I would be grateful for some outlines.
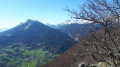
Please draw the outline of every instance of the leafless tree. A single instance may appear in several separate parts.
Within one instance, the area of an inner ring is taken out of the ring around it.
[[[119,67],[120,65],[120,24],[119,26],[120,20],[120,0],[87,0],[87,2],[85,5],[84,3],[82,7],[80,7],[80,11],[78,10],[74,10],[66,9],[66,11],[67,11],[71,14],[73,18],[78,19],[86,20],[90,22],[91,22],[92,27],[98,28],[98,29],[102,27],[102,30],[97,31],[99,32],[93,32],[92,34],[86,35],[84,38],[83,36],[82,42],[87,49],[87,53],[84,54],[88,54],[92,56],[96,61],[101,62],[101,61],[105,62],[107,67],[111,66],[112,64],[113,66],[114,67]]]

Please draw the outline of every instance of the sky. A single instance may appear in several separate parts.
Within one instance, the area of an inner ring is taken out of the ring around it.
[[[78,7],[79,6],[83,4],[84,2],[84,0],[0,0],[0,28],[11,28],[21,23],[26,21],[28,19],[37,20],[45,24],[47,23],[52,24],[58,24],[63,22],[67,20],[69,20],[72,18],[68,15],[69,13],[63,10],[68,6],[71,9],[77,9]]]

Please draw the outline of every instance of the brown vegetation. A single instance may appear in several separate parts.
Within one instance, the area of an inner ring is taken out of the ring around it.
[[[66,51],[66,52],[55,59],[47,64],[42,66],[43,67],[78,67],[78,64],[82,62],[84,63],[88,63],[91,64],[97,62],[93,59],[91,58],[93,57],[86,55],[83,56],[82,54],[85,53],[86,49],[85,51],[86,48],[80,43],[78,44]]]

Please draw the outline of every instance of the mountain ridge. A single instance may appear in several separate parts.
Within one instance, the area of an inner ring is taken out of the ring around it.
[[[38,64],[42,65],[53,59],[60,54],[64,53],[66,50],[70,48],[78,42],[75,41],[70,37],[66,34],[65,34],[59,30],[55,29],[53,29],[39,22],[40,21],[27,20],[26,22],[15,27],[4,32],[0,33],[0,63],[0,67],[10,67],[8,66],[15,67],[20,66],[25,67],[26,64],[34,65],[35,66],[39,61],[40,63]],[[27,59],[28,59],[28,61],[24,60]],[[34,66],[29,66],[32,67]],[[15,56],[16,58],[14,58]],[[17,60],[15,59],[17,58]],[[11,59],[13,60],[10,60]]]
[[[52,42],[52,39],[54,41],[56,37],[57,39],[58,40],[63,39],[64,41],[64,38],[68,40],[68,39],[72,39],[67,35],[58,30],[54,29],[51,28],[43,24],[38,21],[34,21],[29,19],[30,20],[28,20],[23,24],[21,24],[7,31],[0,33],[0,36],[13,37],[15,41],[17,40],[18,41],[19,39],[19,43],[21,41],[26,42],[24,41],[28,41],[28,44],[31,38],[32,40],[30,41],[34,41],[35,37],[36,38],[40,41],[47,41]],[[29,24],[29,28],[28,26]],[[65,36],[62,36],[63,35]]]

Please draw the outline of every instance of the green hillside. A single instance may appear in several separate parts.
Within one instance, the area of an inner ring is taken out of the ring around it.
[[[59,55],[57,54],[52,54],[52,53],[48,51],[44,51],[42,48],[38,48],[33,50],[31,50],[31,47],[28,47],[21,44],[23,43],[19,43],[15,44],[6,48],[0,50],[0,66],[5,67],[29,67],[27,66],[32,67],[39,67],[40,64],[40,66],[44,64],[45,64],[53,59],[57,56]]]

